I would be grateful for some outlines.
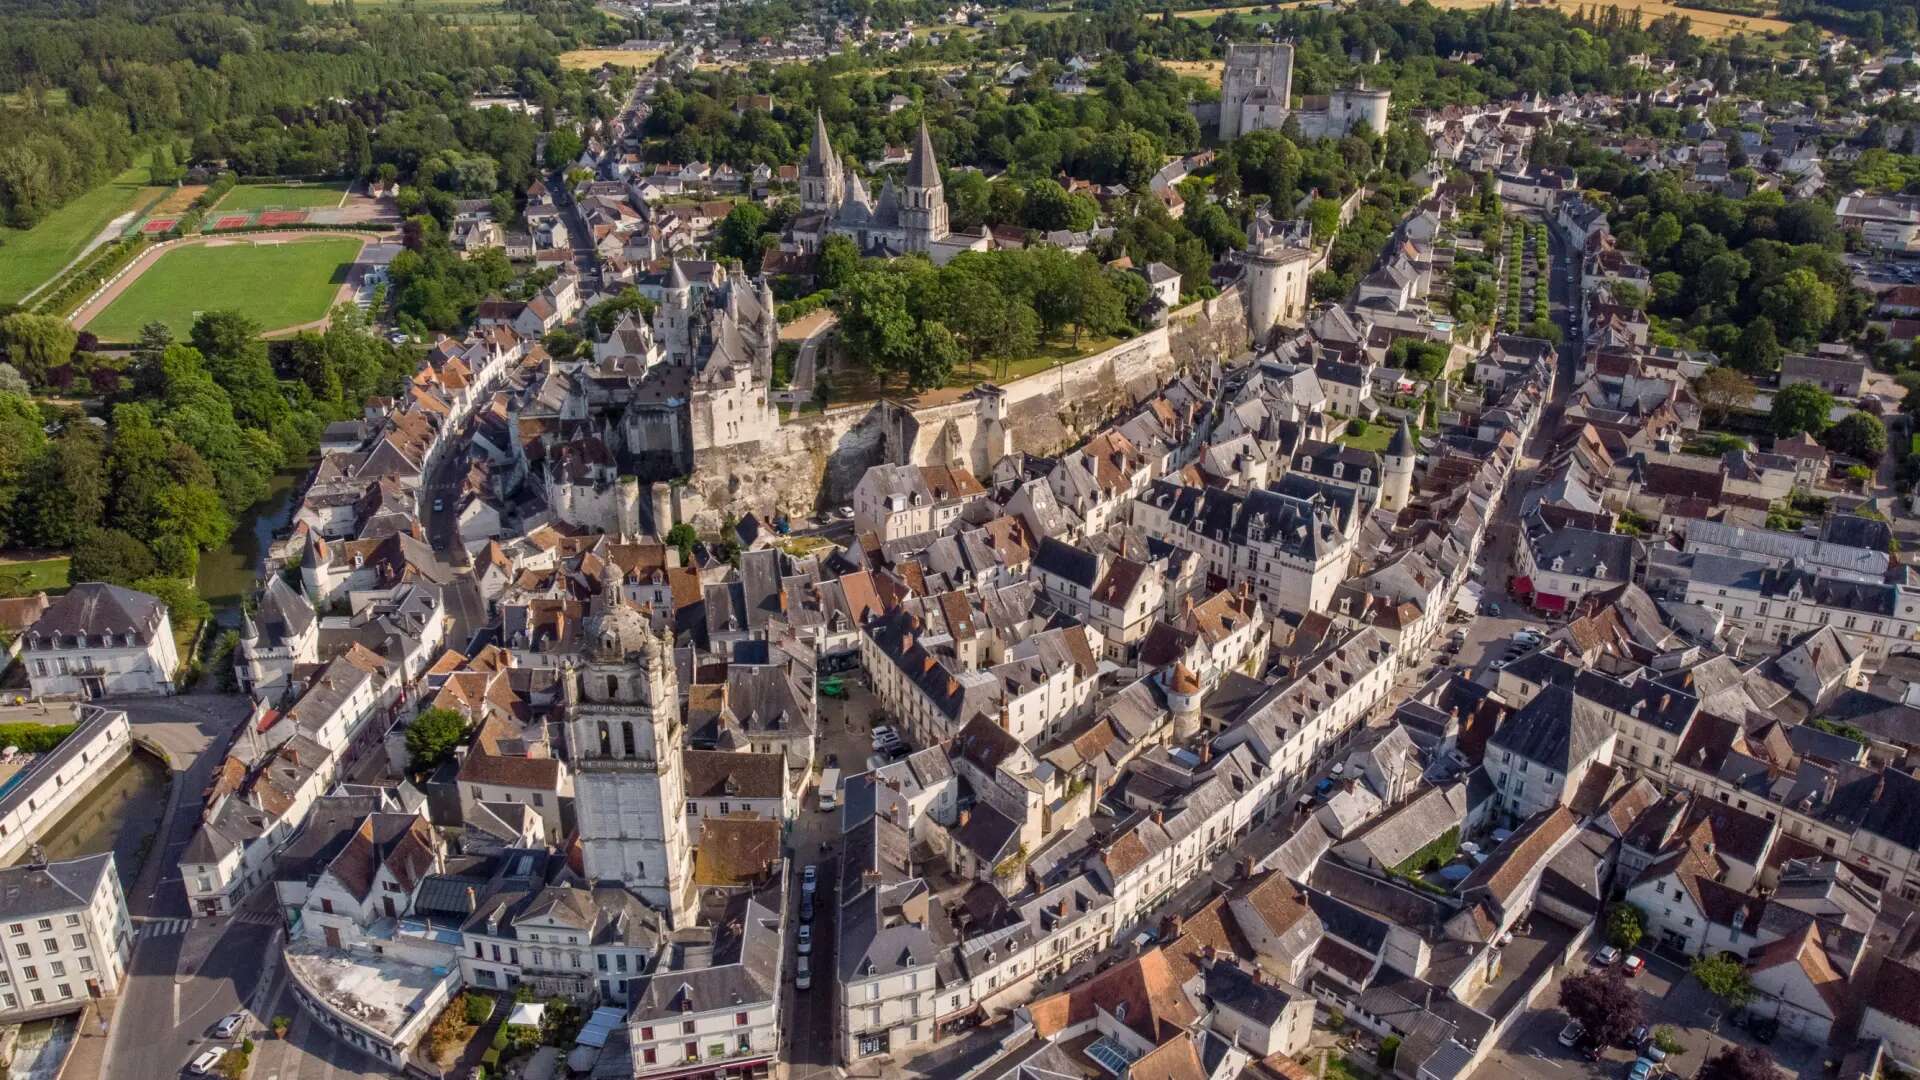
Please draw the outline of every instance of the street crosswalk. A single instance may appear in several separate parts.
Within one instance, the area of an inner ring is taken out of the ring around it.
[[[152,919],[140,924],[136,930],[136,938],[143,940],[180,934],[185,932],[191,926],[191,920],[185,918]]]
[[[151,918],[140,920],[136,928],[135,938],[142,940],[183,934],[194,925],[192,918],[176,917],[172,918]],[[238,913],[232,917],[233,922],[257,926],[279,926],[282,920],[276,911],[259,911],[250,909]]]

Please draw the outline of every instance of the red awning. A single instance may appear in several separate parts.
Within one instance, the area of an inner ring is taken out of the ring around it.
[[[1534,604],[1543,611],[1556,612],[1564,611],[1568,605],[1565,598],[1553,594],[1537,593],[1534,598]]]
[[[1527,595],[1534,591],[1530,576],[1522,575],[1512,579],[1512,591],[1518,595]]]

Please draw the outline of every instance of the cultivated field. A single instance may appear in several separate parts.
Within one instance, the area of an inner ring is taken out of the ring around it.
[[[134,341],[145,324],[159,320],[184,339],[197,313],[215,309],[240,311],[268,331],[303,325],[325,318],[362,246],[362,240],[337,237],[258,243],[233,240],[216,240],[168,249],[136,276],[100,312],[84,323],[85,328],[107,341]]]
[[[192,204],[206,189],[206,185],[180,185],[167,194],[165,198],[151,208],[150,212],[154,214],[167,214],[178,215],[188,210]]]
[[[299,184],[237,184],[215,207],[217,212],[231,214],[260,210],[330,208],[340,205],[347,186],[343,181]]]
[[[1689,18],[1694,34],[1706,38],[1720,38],[1742,33],[1752,36],[1783,34],[1791,28],[1791,24],[1783,20],[1758,16],[1742,16],[1702,10],[1669,3],[1664,0],[1601,0],[1583,3],[1578,0],[1548,0],[1543,4],[1523,6],[1545,6],[1569,14],[1584,6],[1611,6],[1623,12],[1639,11],[1643,25],[1669,15]],[[1429,0],[1438,8],[1474,9],[1489,6],[1499,0]]]
[[[72,200],[28,230],[0,228],[0,303],[15,302],[62,270],[73,259],[118,216],[139,209],[161,192],[144,186],[150,174],[146,163],[141,159],[114,180]]]
[[[1163,65],[1182,76],[1198,79],[1213,87],[1221,86],[1224,61],[1214,60],[1204,61],[1162,61]]]
[[[595,70],[603,66],[611,65],[617,68],[640,69],[648,68],[664,54],[655,50],[596,49],[578,49],[561,54],[559,59],[564,68],[583,70]]]

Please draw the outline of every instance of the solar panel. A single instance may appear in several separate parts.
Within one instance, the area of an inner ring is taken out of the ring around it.
[[[1108,1038],[1103,1036],[1087,1047],[1086,1055],[1102,1068],[1116,1077],[1124,1076],[1128,1068],[1139,1056]]]

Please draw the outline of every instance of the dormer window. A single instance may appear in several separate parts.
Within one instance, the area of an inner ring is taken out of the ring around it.
[[[1363,468],[1360,473],[1360,483],[1367,484],[1371,482],[1371,470]]]
[[[1556,556],[1551,563],[1551,569],[1555,572],[1560,572],[1564,569],[1565,561],[1564,556]]]

